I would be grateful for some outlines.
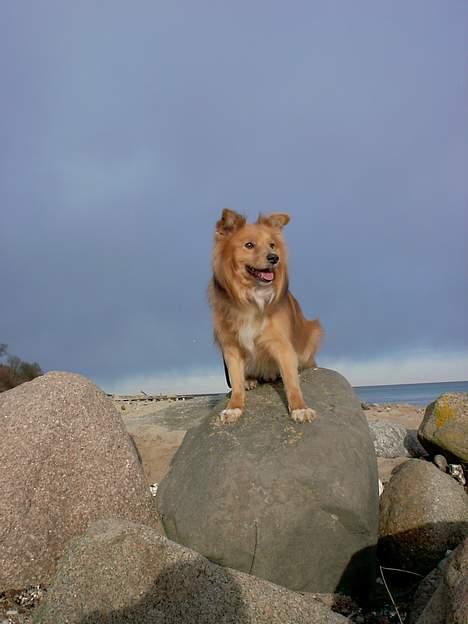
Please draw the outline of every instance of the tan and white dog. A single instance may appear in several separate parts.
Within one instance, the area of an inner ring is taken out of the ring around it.
[[[224,209],[221,219],[217,222],[213,258],[213,277],[209,288],[209,292],[213,315],[215,340],[221,349],[232,385],[232,392],[227,407],[220,413],[220,422],[233,423],[241,416],[245,403],[245,389],[253,389],[259,381],[271,381],[281,376],[285,389],[291,417],[295,422],[311,422],[316,413],[305,403],[300,386],[298,370],[315,367],[314,357],[323,333],[319,320],[305,320],[298,302],[288,290],[287,251],[281,230],[290,220],[289,215],[277,213],[259,217],[255,224],[247,224],[245,217],[229,209]]]

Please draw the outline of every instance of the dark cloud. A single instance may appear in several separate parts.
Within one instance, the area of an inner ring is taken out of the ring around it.
[[[0,175],[2,296],[0,338],[22,357],[38,360],[44,367],[77,370],[96,378],[116,379],[130,374],[215,366],[220,360],[212,345],[206,296],[213,226],[222,207],[228,205],[254,216],[260,211],[288,210],[293,218],[287,232],[291,253],[293,289],[309,316],[320,315],[328,332],[324,353],[329,357],[365,358],[405,350],[459,351],[467,348],[467,256],[466,252],[467,200],[466,38],[468,11],[462,2],[332,3],[219,3],[85,2],[72,5],[53,1],[17,3],[5,2],[0,30],[0,67],[5,92],[0,105]]]

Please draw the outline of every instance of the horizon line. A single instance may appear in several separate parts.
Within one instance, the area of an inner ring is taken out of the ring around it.
[[[378,387],[401,386],[424,385],[445,384],[464,383],[468,383],[468,379],[460,379],[456,380],[442,381],[420,382],[407,382],[403,383],[383,384],[376,384],[356,385],[352,385],[353,388],[374,388]]]

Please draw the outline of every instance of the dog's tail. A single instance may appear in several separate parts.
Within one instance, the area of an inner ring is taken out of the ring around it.
[[[307,340],[303,351],[301,359],[304,363],[303,368],[313,368],[316,366],[315,355],[319,348],[324,334],[324,331],[319,319],[315,319],[306,321]]]

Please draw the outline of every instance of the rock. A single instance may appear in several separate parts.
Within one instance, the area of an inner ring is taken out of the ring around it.
[[[433,457],[433,461],[434,463],[442,472],[447,473],[448,469],[448,464],[447,460],[444,455],[438,454]]]
[[[54,572],[56,563],[69,539],[84,532],[90,521],[111,516],[117,516],[159,527],[154,501],[147,486],[135,448],[111,402],[100,389],[83,377],[74,374],[53,372],[0,394],[0,539],[0,591],[48,583]]]
[[[405,429],[402,425],[382,420],[369,421],[369,426],[377,457],[393,458],[400,457],[420,457],[426,455],[426,451],[421,445],[415,435]]]
[[[190,547],[215,562],[258,576],[294,590],[323,593],[332,593],[338,590],[346,594],[369,591],[375,576],[375,550],[378,520],[378,487],[375,455],[366,420],[361,410],[359,401],[345,379],[334,371],[317,369],[302,373],[302,388],[307,402],[319,415],[313,423],[297,424],[288,417],[282,384],[264,384],[249,392],[246,411],[236,424],[218,425],[217,414],[224,406],[224,402],[197,427],[189,431],[173,460],[168,474],[160,484],[157,499],[166,534],[175,541]]]
[[[349,621],[316,601],[307,600],[298,594],[246,574],[218,566],[197,553],[172,542],[148,527],[118,520],[95,522],[82,537],[71,542],[58,566],[57,574],[34,620],[35,624],[56,624],[60,622],[71,624],[116,624],[125,622],[143,624],[195,624],[341,624]]]
[[[390,480],[393,473],[400,465],[408,460],[408,458],[404,457],[389,458],[381,457],[377,457],[378,474],[384,490]]]
[[[418,431],[418,437],[425,448],[433,454],[441,452],[459,460],[453,463],[468,462],[468,393],[448,393],[442,395],[434,402],[427,406],[423,420]]]
[[[415,620],[417,624],[467,624],[468,620],[468,538],[443,562],[438,571],[430,581],[438,583],[436,587],[419,618]],[[422,584],[430,582],[425,580]]]
[[[380,528],[379,555],[386,565],[402,568],[406,570],[426,574],[443,558],[447,549],[454,549],[468,534],[468,499],[462,487],[448,475],[443,473],[429,461],[409,459],[395,471],[380,499]]]
[[[414,594],[411,606],[408,615],[408,624],[416,624],[419,618],[427,605],[442,579],[443,574],[443,570],[447,563],[450,555],[447,555],[432,571],[427,574],[419,584],[415,593]]]

